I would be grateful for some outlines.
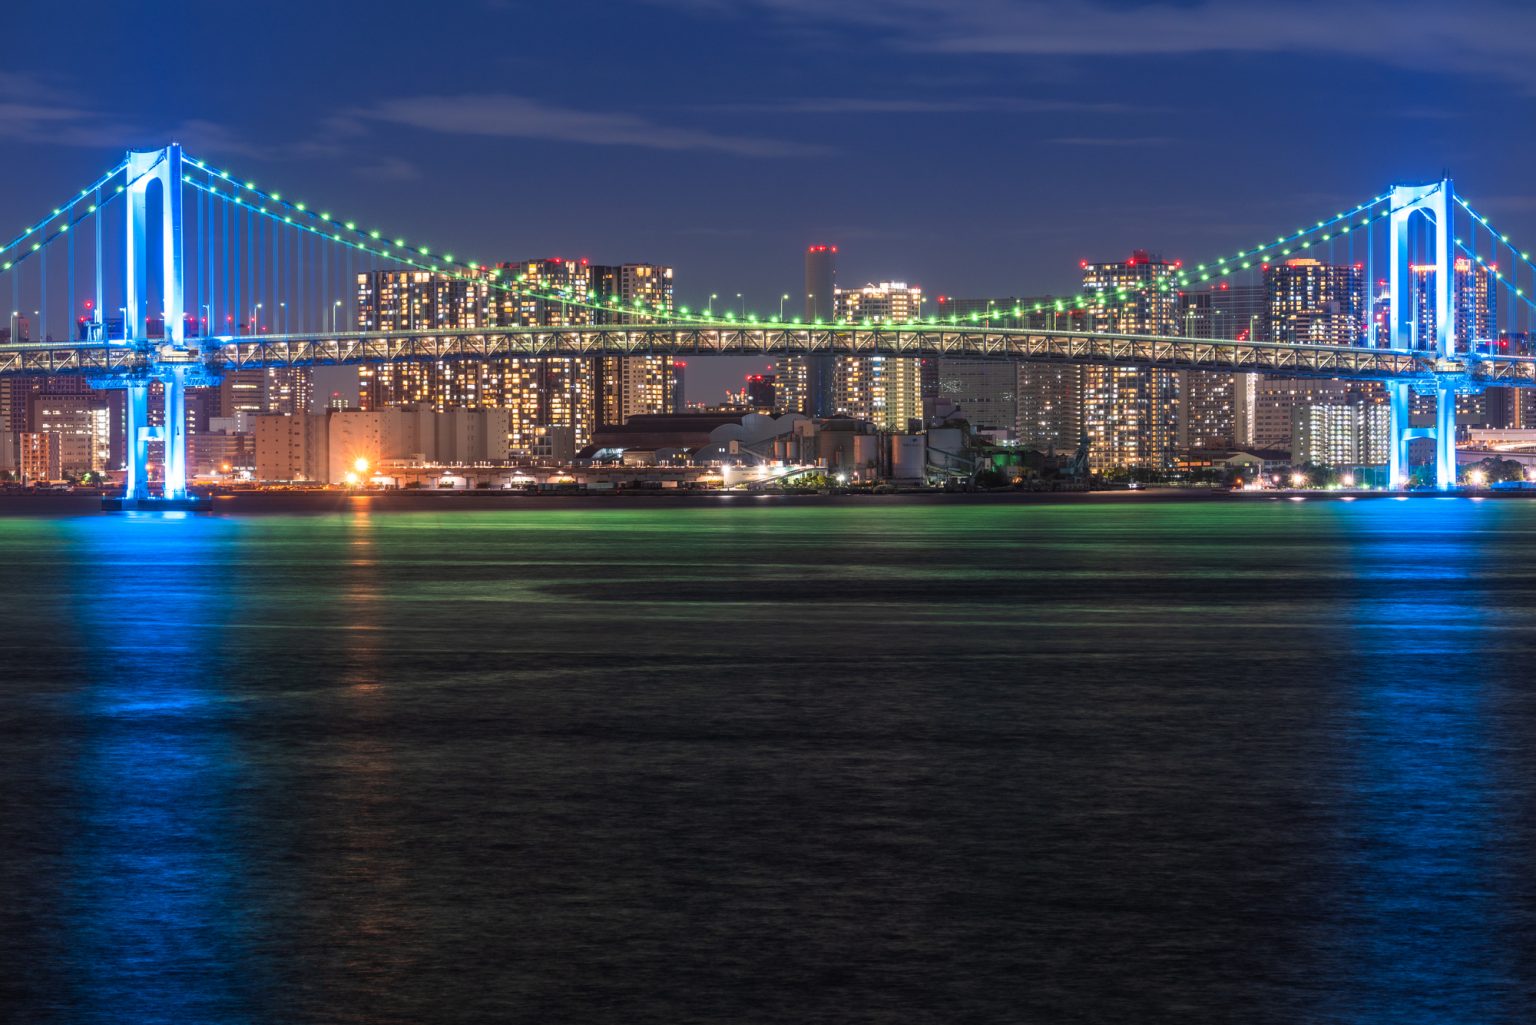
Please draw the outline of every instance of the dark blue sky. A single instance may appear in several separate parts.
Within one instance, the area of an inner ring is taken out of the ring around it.
[[[680,302],[696,305],[712,291],[773,311],[782,292],[799,293],[801,252],[810,241],[840,244],[842,284],[892,278],[921,283],[930,294],[1003,295],[1074,289],[1079,258],[1113,259],[1138,246],[1197,261],[1277,234],[1405,181],[1455,174],[1460,189],[1515,235],[1536,245],[1536,4],[1349,0],[1249,4],[980,0],[660,0],[610,5],[482,0],[268,3],[17,3],[0,13],[7,60],[0,71],[0,216],[18,225],[115,160],[121,150],[170,141],[284,192],[483,261],[559,255],[675,264]]]

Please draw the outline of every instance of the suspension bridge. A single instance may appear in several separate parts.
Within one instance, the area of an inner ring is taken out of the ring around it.
[[[1382,226],[1391,301],[1386,331],[1362,332],[1358,345],[1114,333],[1075,327],[1008,326],[1008,316],[845,324],[724,315],[540,288],[494,265],[462,260],[434,247],[384,233],[255,185],[173,146],[133,153],[0,247],[0,279],[11,277],[14,306],[21,308],[20,274],[33,267],[42,339],[0,343],[0,374],[80,374],[96,387],[126,390],[125,506],[188,503],[184,399],[188,387],[216,383],[226,372],[256,368],[560,357],[741,355],[954,358],[1253,373],[1377,382],[1385,387],[1390,410],[1389,479],[1403,485],[1412,441],[1432,441],[1437,488],[1455,488],[1455,399],[1491,387],[1536,387],[1536,357],[1503,353],[1457,329],[1457,261],[1488,274],[1529,323],[1536,265],[1458,194],[1449,180],[1397,187],[1295,232],[1204,263],[1186,265],[1146,289],[1174,291],[1237,278],[1279,261],[1366,239],[1367,252]],[[446,281],[475,281],[517,299],[559,305],[560,324],[435,325],[407,330],[356,330],[350,312],[357,271],[406,268]],[[1124,291],[1073,296],[1067,304],[1100,309],[1139,299]],[[61,298],[69,310],[67,338],[51,339],[45,312]],[[1434,273],[1426,312],[1403,300],[1427,267]],[[163,445],[163,489],[151,494],[147,457],[151,442]],[[1431,426],[1410,425],[1410,395],[1434,400]],[[153,383],[163,395],[163,416],[154,424],[148,407]],[[65,262],[62,297],[56,268],[49,300],[49,253]],[[1010,311],[1024,321],[1035,309]]]

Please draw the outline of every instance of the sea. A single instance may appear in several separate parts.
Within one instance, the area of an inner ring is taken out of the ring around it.
[[[416,1025],[420,1023],[903,1023],[1363,1023],[1488,1025],[1536,1021],[1536,501],[1457,498],[1155,501],[1111,501],[575,501],[388,511],[363,498],[320,512],[104,515],[13,503],[0,519],[0,1020],[35,1025]]]

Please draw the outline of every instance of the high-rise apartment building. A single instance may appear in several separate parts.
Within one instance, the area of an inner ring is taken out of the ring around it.
[[[880,356],[862,357],[840,356],[833,363],[832,413],[872,421],[887,430],[905,431],[913,418],[922,418],[921,364],[916,358]],[[901,282],[883,282],[849,290],[835,289],[834,294],[835,319],[839,322],[853,324],[903,324],[921,317],[923,298],[921,288]]]
[[[1341,401],[1301,403],[1292,408],[1292,464],[1347,468],[1381,466],[1387,463],[1390,445],[1389,407],[1358,393],[1351,393]]]
[[[1385,394],[1378,386],[1361,385],[1341,380],[1261,376],[1255,392],[1253,421],[1253,445],[1258,448],[1283,451],[1292,449],[1293,408],[1305,405],[1334,404],[1343,403],[1352,391],[1360,391],[1364,400],[1385,402]]]
[[[590,267],[591,294],[598,311],[595,317],[599,323],[647,324],[657,322],[656,313],[670,313],[674,307],[673,268],[645,263]],[[605,424],[622,424],[633,415],[670,412],[671,356],[636,356],[631,357],[604,357],[600,364],[600,421]]]
[[[1457,351],[1472,351],[1480,344],[1490,347],[1497,338],[1497,286],[1493,268],[1475,265],[1471,258],[1461,257],[1454,260],[1452,275],[1452,338]],[[1435,309],[1436,269],[1434,265],[1412,265],[1410,278],[1414,293],[1414,322],[1418,345],[1428,346],[1435,335]]]
[[[505,360],[492,364],[489,386],[495,389],[497,405],[510,411],[509,450],[515,458],[539,460],[566,460],[587,443],[598,425],[599,359],[559,357],[527,360]],[[499,268],[501,280],[517,286],[520,291],[496,292],[500,325],[569,326],[593,323],[592,272],[588,262],[557,257],[502,264]]]
[[[424,271],[375,270],[358,274],[358,326],[360,330],[429,332],[434,329],[445,330],[473,329],[492,325],[495,316],[490,282],[484,278],[464,278]],[[485,364],[413,361],[381,363],[360,369],[360,408],[373,409],[392,405],[426,403],[438,409],[454,406],[476,408],[484,404],[481,383],[485,373]]]
[[[1363,269],[1359,264],[1326,264],[1314,259],[1299,258],[1268,266],[1264,272],[1265,306],[1261,340],[1297,344],[1353,346],[1366,343],[1368,310]],[[1340,404],[1356,387],[1342,381],[1289,378],[1268,375],[1258,383],[1254,409],[1254,443],[1257,447],[1283,450],[1293,448],[1293,409],[1299,405]],[[1373,403],[1385,400],[1380,387],[1358,389],[1361,402]]]
[[[1363,268],[1359,265],[1334,265],[1307,258],[1297,258],[1269,266],[1264,273],[1266,296],[1266,340],[1291,344],[1336,345],[1359,345],[1365,338],[1366,310]]]
[[[1129,366],[1090,366],[1085,368],[1082,401],[1084,429],[1089,438],[1089,464],[1096,470],[1123,467],[1168,468],[1178,456],[1179,380],[1176,372]],[[1083,263],[1084,289],[1090,300],[1088,313],[1093,330],[1121,334],[1170,336],[1176,334],[1179,313],[1178,296],[1172,284],[1177,265],[1138,249],[1126,262]]]
[[[1259,375],[1226,372],[1193,370],[1181,372],[1178,446],[1181,451],[1251,447],[1255,444],[1254,417]],[[1232,286],[1225,282],[1179,294],[1178,332],[1181,337],[1240,341],[1255,340],[1262,331],[1265,317],[1265,289],[1261,286]]]

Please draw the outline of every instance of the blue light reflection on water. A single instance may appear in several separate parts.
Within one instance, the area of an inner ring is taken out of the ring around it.
[[[1508,941],[1507,901],[1525,876],[1527,855],[1504,840],[1518,812],[1510,795],[1522,787],[1517,752],[1501,742],[1494,725],[1512,664],[1522,662],[1525,627],[1500,601],[1506,586],[1523,568],[1501,559],[1500,531],[1511,527],[1511,505],[1420,501],[1397,505],[1363,504],[1338,512],[1354,547],[1359,589],[1356,606],[1345,610],[1349,648],[1336,656],[1355,667],[1344,710],[1348,748],[1341,756],[1339,876],[1322,942],[1339,978],[1328,988],[1326,1021],[1449,1025],[1521,1020],[1525,1011],[1515,998],[1518,956]]]
[[[224,567],[225,544],[240,527],[235,521],[142,515],[79,519],[70,523],[79,637],[90,648],[91,684],[75,695],[84,731],[76,768],[79,799],[68,858],[72,883],[67,927],[72,964],[70,1021],[147,1025],[176,1022],[238,1023],[262,1019],[255,1006],[261,977],[255,950],[256,913],[242,892],[245,875],[239,794],[244,771],[236,745],[225,732],[231,713],[224,695],[226,649],[237,585]]]

